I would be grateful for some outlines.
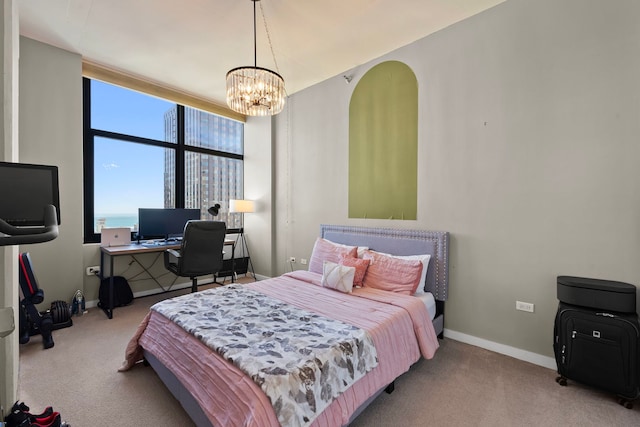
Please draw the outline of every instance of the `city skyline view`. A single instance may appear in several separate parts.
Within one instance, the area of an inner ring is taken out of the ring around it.
[[[101,227],[126,227],[137,228],[137,208],[156,208],[175,207],[175,151],[170,148],[126,140],[95,136],[94,143],[94,229],[97,233]],[[153,140],[177,143],[177,104],[99,81],[91,80],[91,128]],[[205,216],[207,207],[219,202],[224,206],[229,198],[242,198],[242,160],[186,151],[185,156],[185,207],[201,209]],[[186,146],[199,147],[237,154],[242,154],[243,127],[241,123],[185,106],[184,140]]]

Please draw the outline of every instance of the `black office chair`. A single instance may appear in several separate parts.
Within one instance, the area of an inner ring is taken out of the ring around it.
[[[209,274],[215,274],[222,268],[223,260],[223,247],[226,234],[226,226],[223,221],[191,220],[186,223],[180,251],[169,249],[164,252],[164,260],[165,268],[179,276],[192,278],[192,292],[197,292],[197,277]]]

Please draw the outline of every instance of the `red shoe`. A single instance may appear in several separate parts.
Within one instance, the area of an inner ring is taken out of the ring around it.
[[[35,417],[31,418],[31,427],[62,427],[62,425],[60,413],[56,412],[52,412],[49,416],[38,418]]]
[[[40,414],[35,415],[28,412],[30,408],[25,403],[16,401],[13,406],[10,414],[5,419],[7,427],[30,427],[33,421],[39,419],[48,419],[53,412],[53,407],[48,407]]]

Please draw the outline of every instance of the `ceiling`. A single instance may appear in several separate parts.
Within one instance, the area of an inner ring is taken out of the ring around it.
[[[79,54],[87,61],[139,78],[225,105],[225,76],[228,70],[240,66],[253,65],[253,1],[247,0],[19,0],[18,4],[21,35]],[[289,95],[336,75],[348,72],[355,67],[498,4],[505,0],[262,0],[257,5],[257,65],[277,71],[282,75]],[[273,60],[261,11],[265,16],[277,64]]]

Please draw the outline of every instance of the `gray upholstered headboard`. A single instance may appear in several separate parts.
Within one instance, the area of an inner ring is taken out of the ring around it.
[[[378,228],[332,225],[321,224],[320,229],[320,236],[333,242],[355,246],[366,246],[373,250],[396,255],[431,254],[427,273],[425,289],[433,294],[437,301],[446,301],[448,293],[448,269],[449,261],[448,257],[449,237],[448,232]]]

